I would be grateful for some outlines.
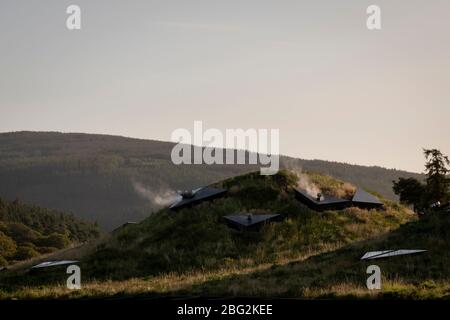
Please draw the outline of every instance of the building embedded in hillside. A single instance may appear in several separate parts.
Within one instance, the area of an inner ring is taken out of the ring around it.
[[[213,188],[209,187],[204,187],[202,188],[190,191],[185,191],[180,194],[181,199],[172,204],[169,208],[173,210],[178,210],[183,208],[192,206],[201,202],[208,200],[212,200],[222,196],[228,191],[224,189]]]
[[[385,258],[393,257],[395,256],[408,255],[427,252],[426,251],[428,250],[416,249],[397,249],[393,250],[373,251],[371,251],[366,253],[359,259],[362,260],[369,260]]]
[[[378,198],[367,192],[362,189],[357,189],[351,200],[341,199],[325,194],[318,193],[316,197],[313,197],[304,190],[303,189],[295,188],[294,191],[298,200],[311,209],[316,211],[333,210],[340,210],[344,209],[348,207],[358,207],[364,209],[376,209],[380,208],[384,205]]]
[[[384,205],[383,204],[378,198],[362,189],[358,188],[354,195],[352,199],[352,205],[363,209],[375,209],[380,208]]]
[[[316,197],[311,196],[303,189],[296,188],[294,189],[296,196],[296,198],[311,209],[316,211],[333,210],[340,210],[345,208],[351,206],[351,201],[349,200],[335,198],[335,197],[318,193]]]
[[[64,266],[76,264],[80,261],[77,260],[59,260],[55,261],[49,261],[43,262],[39,264],[32,267],[31,268],[33,271],[59,267]]]
[[[281,221],[283,216],[279,214],[268,214],[254,215],[250,213],[239,213],[241,214],[223,216],[223,218],[228,227],[241,231],[247,230],[251,230],[255,231],[257,230],[267,223]]]
[[[138,223],[136,222],[127,222],[119,226],[113,230],[112,229],[111,233],[115,233],[128,227],[128,226],[135,225]]]

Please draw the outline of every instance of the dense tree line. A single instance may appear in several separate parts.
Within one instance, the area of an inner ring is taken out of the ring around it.
[[[49,253],[66,247],[72,243],[80,243],[98,237],[99,233],[98,227],[94,224],[84,222],[77,219],[71,215],[31,205],[22,204],[17,200],[12,202],[6,201],[0,198],[0,267],[15,261],[25,260],[43,254]]]

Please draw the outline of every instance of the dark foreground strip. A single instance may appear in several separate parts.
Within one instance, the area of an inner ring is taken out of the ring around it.
[[[316,319],[322,316],[339,317],[346,319],[366,319],[375,318],[382,319],[394,316],[404,319],[414,316],[429,316],[430,310],[435,314],[443,314],[449,310],[450,301],[411,301],[367,300],[315,300],[251,298],[201,297],[144,297],[96,299],[60,300],[0,301],[0,309],[3,315],[14,315],[15,318],[25,316],[31,319],[44,317],[48,319],[56,319],[60,320],[73,318],[84,319],[103,319],[116,318],[128,320],[137,319],[250,319]]]

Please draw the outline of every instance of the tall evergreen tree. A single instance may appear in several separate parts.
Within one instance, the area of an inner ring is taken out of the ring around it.
[[[427,175],[426,184],[427,195],[426,196],[429,203],[440,201],[441,202],[445,202],[449,200],[449,192],[450,180],[448,177],[450,170],[446,167],[450,165],[450,161],[448,157],[442,154],[440,150],[436,149],[423,149],[426,160],[425,171]]]

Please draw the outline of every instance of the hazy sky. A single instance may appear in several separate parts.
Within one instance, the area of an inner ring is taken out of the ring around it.
[[[120,1],[104,0],[50,1],[0,0],[0,132],[26,130],[102,133],[163,140],[168,140],[175,128],[193,129],[193,120],[202,120],[207,128],[280,128],[281,154],[310,159],[314,158],[423,171],[422,147],[435,147],[450,155],[450,1],[396,0],[261,1],[203,0]],[[382,31],[369,31],[366,27],[366,7],[375,3],[382,8]],[[71,4],[80,5],[82,12],[82,31],[66,30],[66,8]]]

